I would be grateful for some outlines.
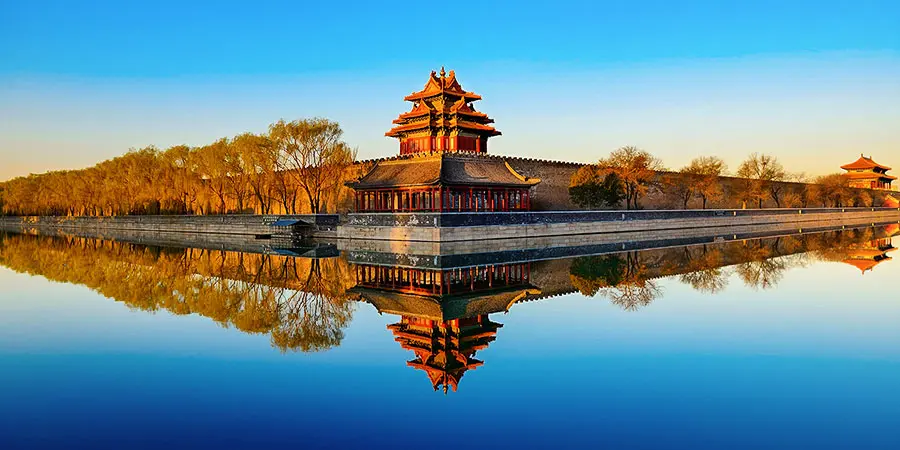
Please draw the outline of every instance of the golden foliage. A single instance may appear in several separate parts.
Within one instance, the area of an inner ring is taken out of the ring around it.
[[[349,169],[357,153],[340,139],[342,133],[337,123],[321,118],[286,123],[282,120],[272,125],[268,134],[259,135],[246,133],[196,148],[180,145],[161,151],[152,146],[135,150],[83,170],[56,171],[16,178],[0,184],[0,213],[11,215],[74,215],[105,216],[135,214],[287,213],[332,211],[348,193],[343,185],[353,175]],[[300,192],[306,193],[305,202],[298,197]]]

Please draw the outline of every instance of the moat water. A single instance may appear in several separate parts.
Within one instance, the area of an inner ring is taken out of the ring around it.
[[[478,265],[439,265],[438,259],[341,251],[323,245],[255,253],[146,245],[64,236],[51,237],[0,232],[0,448],[349,448],[881,448],[900,449],[900,263],[891,259],[900,237],[895,225],[649,249],[530,261],[510,253],[477,257]]]

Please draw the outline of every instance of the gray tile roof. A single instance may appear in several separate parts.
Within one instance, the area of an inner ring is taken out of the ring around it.
[[[346,184],[350,187],[358,190],[397,187],[466,185],[471,186],[529,187],[539,183],[540,179],[522,176],[514,170],[501,158],[456,152],[418,154],[402,158],[377,161],[372,169],[359,180]]]

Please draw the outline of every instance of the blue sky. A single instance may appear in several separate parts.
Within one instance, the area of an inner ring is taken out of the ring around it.
[[[720,154],[734,167],[750,151],[769,151],[797,171],[826,174],[863,151],[890,165],[900,161],[900,63],[900,7],[894,2],[483,2],[252,2],[99,2],[4,2],[0,5],[0,179],[53,169],[83,167],[139,146],[201,145],[222,136],[261,130],[279,118],[326,116],[342,122],[348,140],[366,158],[396,153],[396,142],[382,136],[395,116],[406,109],[401,96],[420,88],[428,72],[443,65],[456,70],[463,86],[485,96],[480,108],[495,118],[503,136],[491,142],[494,153],[592,162],[620,145],[637,144],[658,155],[674,169],[700,154]]]

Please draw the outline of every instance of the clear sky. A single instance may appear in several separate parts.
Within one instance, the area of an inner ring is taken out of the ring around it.
[[[621,145],[638,145],[661,157],[668,167],[679,168],[696,155],[715,154],[724,157],[733,170],[750,151],[769,152],[779,157],[791,171],[824,174],[866,152],[885,164],[900,168],[900,4],[894,1],[527,2],[186,2],[24,1],[0,0],[0,180],[45,170],[84,167],[136,147],[203,144],[246,131],[264,131],[273,120],[323,116],[339,121],[362,159],[396,154],[397,142],[382,136],[398,113],[408,109],[401,97],[422,87],[430,69],[455,69],[464,87],[485,97],[477,106],[492,116],[503,135],[491,141],[492,153],[592,162]]]

